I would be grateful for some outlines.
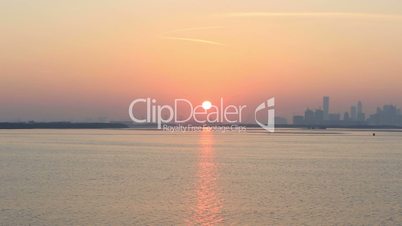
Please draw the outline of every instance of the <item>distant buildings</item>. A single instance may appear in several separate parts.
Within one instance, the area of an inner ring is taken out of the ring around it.
[[[360,124],[365,121],[365,113],[363,111],[363,106],[361,101],[358,101],[357,105],[355,105],[351,106],[350,115],[350,119],[349,117],[348,121],[355,122],[360,122]]]
[[[345,112],[344,115],[343,120],[347,122],[350,121],[350,116],[348,112]]]
[[[282,117],[277,117],[279,116],[275,117],[275,124],[280,125],[287,125],[288,123],[287,119]]]
[[[364,126],[368,125],[379,126],[402,126],[402,114],[400,109],[393,105],[386,105],[381,108],[377,108],[377,112],[366,119],[366,115],[363,109],[363,103],[359,100],[356,105],[352,105],[350,108],[350,112],[345,112],[342,118],[340,113],[330,113],[330,97],[323,96],[322,111],[320,107],[316,109],[307,108],[304,113],[304,115],[295,115],[293,118],[293,124],[299,126],[312,126],[310,127],[319,126]]]
[[[332,118],[337,118],[337,116],[336,115],[332,115],[329,112],[330,104],[330,100],[328,96],[324,96],[326,97],[323,97],[323,110],[319,109],[312,110],[308,108],[306,110],[304,113],[304,117],[299,115],[294,116],[293,119],[293,124],[296,125],[322,125],[329,121],[331,117],[332,116]]]
[[[315,110],[314,115],[314,120],[316,124],[322,124],[322,123],[324,120],[324,111],[320,109],[316,109],[318,110]]]
[[[357,120],[360,122],[365,121],[365,114],[363,113],[363,109],[362,102],[360,101],[358,101],[357,108]]]
[[[303,125],[305,124],[304,117],[305,116],[296,115],[294,116],[293,117],[293,124],[296,125]]]
[[[304,123],[307,124],[314,124],[315,120],[314,119],[314,111],[309,109],[308,108],[305,112],[304,117]]]
[[[324,120],[328,120],[329,118],[329,101],[330,101],[328,96],[324,96],[323,99],[323,106]]]
[[[329,114],[329,116],[328,121],[335,122],[337,122],[341,120],[341,115],[337,113],[333,113]]]
[[[397,106],[391,105],[384,105],[382,109],[378,107],[376,113],[370,116],[367,121],[369,125],[384,126],[402,126],[402,117],[401,110],[396,107]]]
[[[351,120],[353,121],[357,121],[357,110],[356,106],[351,106],[351,111],[350,109],[351,115]]]

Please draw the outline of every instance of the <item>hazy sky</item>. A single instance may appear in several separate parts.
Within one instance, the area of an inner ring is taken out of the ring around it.
[[[402,105],[402,0],[300,0],[296,1],[274,0],[202,0],[150,0],[144,1],[122,0],[107,1],[103,0],[58,0],[1,0],[0,5],[0,121],[29,120],[98,120],[104,118],[115,120],[128,119],[127,109],[131,100],[140,97],[153,97],[166,102],[178,97],[187,98],[195,103],[208,99],[214,102],[223,96],[228,102],[239,104],[256,104],[272,96],[276,96],[277,112],[285,116],[303,112],[306,107],[319,107],[323,95],[331,96],[332,108],[342,112],[349,109],[352,103],[362,100],[366,112],[372,112],[376,106],[388,103]]]

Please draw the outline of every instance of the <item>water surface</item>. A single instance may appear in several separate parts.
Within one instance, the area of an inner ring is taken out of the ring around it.
[[[330,130],[323,133],[305,130],[282,130],[274,134],[266,134],[259,130],[242,133],[215,133],[208,131],[197,133],[169,133],[160,131],[140,130],[0,130],[0,223],[6,225],[117,225],[121,224],[154,225],[213,225],[217,224],[244,225],[397,225],[402,223],[402,133],[379,131],[374,138],[371,131],[354,131]]]

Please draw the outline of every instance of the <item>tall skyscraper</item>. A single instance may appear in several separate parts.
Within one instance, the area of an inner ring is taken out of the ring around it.
[[[357,108],[357,115],[359,115],[363,113],[362,110],[362,102],[360,101],[358,101]]]
[[[328,120],[329,118],[329,96],[324,96],[323,99],[323,106],[324,120]]]

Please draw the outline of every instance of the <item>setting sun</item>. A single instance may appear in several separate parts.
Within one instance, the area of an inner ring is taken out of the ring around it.
[[[202,104],[202,106],[204,110],[208,110],[212,107],[212,103],[211,102],[206,100],[206,102],[205,100]]]

